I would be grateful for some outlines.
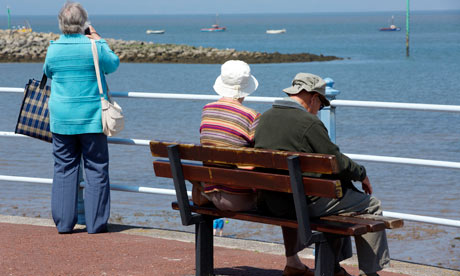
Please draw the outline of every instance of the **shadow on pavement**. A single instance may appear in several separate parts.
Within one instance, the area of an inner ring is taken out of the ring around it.
[[[221,275],[244,275],[259,276],[257,275],[264,276],[277,276],[281,275],[282,271],[275,269],[263,269],[255,267],[241,266],[235,266],[237,267],[223,268],[218,268],[214,269],[214,272],[216,276]]]
[[[148,227],[134,226],[130,225],[114,224],[109,223],[108,226],[109,233],[110,232],[121,232],[132,229],[153,229],[155,228]]]

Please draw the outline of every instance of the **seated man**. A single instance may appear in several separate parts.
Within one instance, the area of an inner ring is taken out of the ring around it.
[[[309,214],[314,217],[351,212],[374,214],[381,214],[380,201],[371,196],[372,188],[364,167],[359,165],[341,153],[338,147],[330,139],[326,128],[316,115],[325,106],[331,105],[325,96],[325,89],[326,83],[318,76],[306,73],[300,73],[295,76],[291,87],[282,90],[289,96],[283,99],[275,101],[272,107],[261,116],[255,134],[255,147],[259,148],[311,153],[332,154],[336,156],[339,165],[344,197],[337,199],[320,198],[308,196]],[[376,275],[390,261],[385,230],[366,234],[355,237],[359,265],[360,275]],[[258,200],[258,208],[275,216],[295,219],[296,218],[292,194],[265,191],[261,191]],[[297,229],[282,227],[287,263],[283,275],[314,275],[300,260],[297,254],[302,249],[297,238]],[[335,275],[350,275],[339,264],[339,250],[343,249],[343,244],[336,247],[335,243],[333,246],[336,253]],[[353,186],[352,181],[361,181],[364,193]],[[337,242],[342,243],[350,239],[342,239]]]

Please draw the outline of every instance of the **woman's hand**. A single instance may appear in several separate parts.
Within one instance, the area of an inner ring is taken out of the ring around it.
[[[97,40],[101,39],[100,35],[97,33],[93,26],[90,25],[89,27],[90,31],[90,34],[85,36],[89,37],[88,38],[92,39]]]

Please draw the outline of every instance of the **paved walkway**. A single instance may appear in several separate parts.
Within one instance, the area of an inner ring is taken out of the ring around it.
[[[0,216],[0,275],[95,275],[194,275],[194,236],[189,233],[147,228],[143,228],[121,225],[109,225],[109,233],[89,235],[81,227],[74,234],[66,235],[59,235],[50,220],[7,216]],[[215,238],[215,274],[220,275],[261,275],[268,276],[281,275],[284,264],[283,250],[282,245],[269,243],[223,238]],[[394,261],[391,268],[386,269],[379,275],[386,276],[409,275],[460,275],[459,271],[448,270],[438,268]],[[358,272],[355,259],[343,264],[350,273],[357,276]],[[306,264],[312,267],[313,261],[310,249],[305,249],[302,256]]]

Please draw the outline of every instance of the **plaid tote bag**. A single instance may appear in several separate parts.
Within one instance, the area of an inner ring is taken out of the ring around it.
[[[49,120],[48,99],[50,95],[50,87],[46,86],[47,78],[44,73],[41,81],[33,79],[29,80],[29,81],[25,88],[24,95],[15,131],[15,133],[25,135],[48,142],[52,142],[52,135],[50,131]]]

